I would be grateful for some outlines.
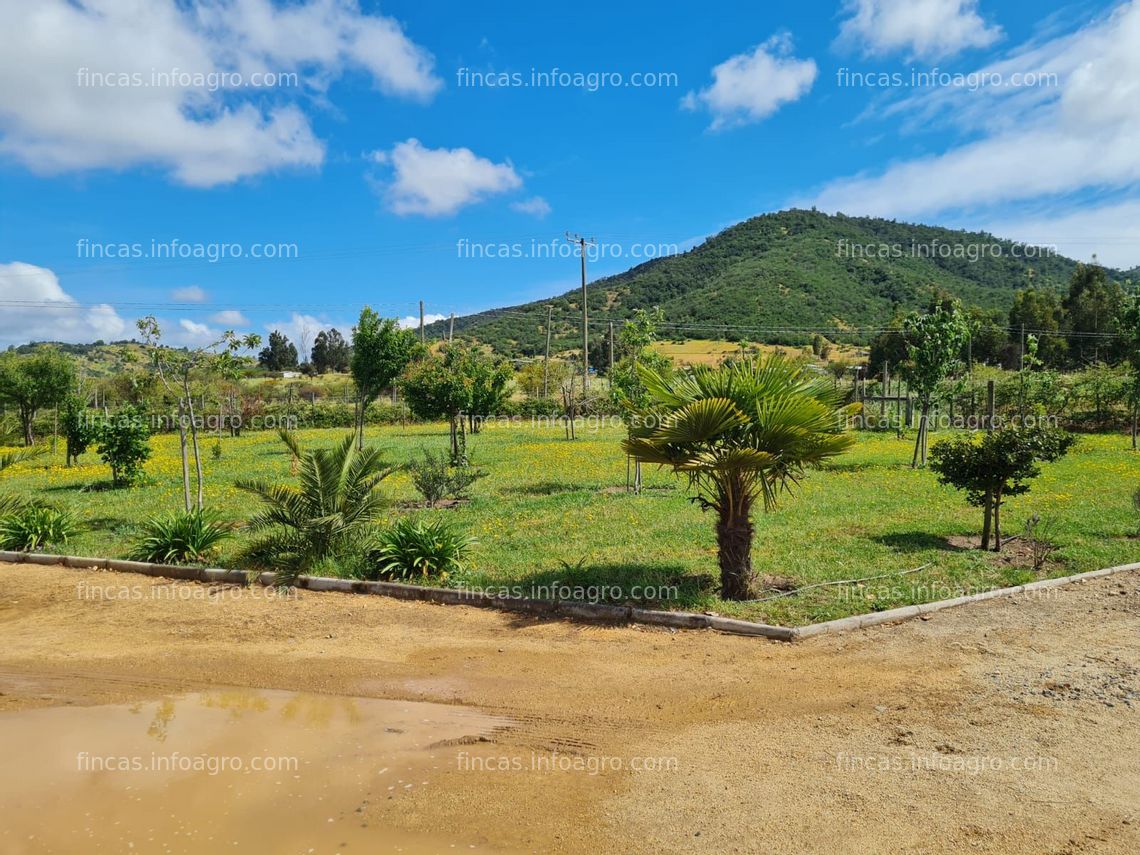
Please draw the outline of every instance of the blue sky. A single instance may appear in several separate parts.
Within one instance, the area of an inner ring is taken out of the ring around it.
[[[411,316],[422,298],[430,315],[466,312],[558,294],[577,284],[578,267],[561,237],[568,230],[598,237],[606,257],[591,260],[590,277],[619,272],[652,255],[690,246],[733,222],[793,205],[975,228],[1128,267],[1140,262],[1140,3],[1002,2],[998,0],[844,0],[754,4],[500,4],[254,0],[41,0],[0,3],[0,344],[47,338],[82,341],[131,335],[135,317],[155,312],[174,343],[205,343],[224,328],[313,334],[324,324],[347,329],[365,301],[390,316]],[[249,258],[267,244],[291,258]],[[245,258],[208,260],[239,249]]]

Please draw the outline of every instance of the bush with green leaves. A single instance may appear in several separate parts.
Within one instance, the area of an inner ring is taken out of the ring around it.
[[[117,487],[130,486],[139,482],[143,475],[143,465],[151,453],[149,442],[150,432],[143,410],[129,405],[101,425],[97,434],[97,449],[102,460],[111,467],[113,485]]]
[[[237,487],[260,497],[265,508],[247,522],[247,529],[260,535],[241,552],[241,559],[257,568],[275,571],[279,587],[292,584],[298,575],[312,572],[314,567],[342,557],[347,560],[362,552],[373,522],[388,503],[378,490],[381,481],[396,470],[384,462],[378,449],[368,447],[358,451],[354,445],[355,436],[350,434],[334,447],[314,450],[304,450],[292,434],[282,430],[281,436],[297,460],[300,483],[296,486],[257,480],[237,482]]]
[[[142,536],[131,551],[130,557],[136,560],[164,563],[186,563],[203,562],[216,553],[220,543],[231,534],[233,526],[220,519],[216,512],[194,509],[190,511],[180,510],[168,515],[153,517],[144,524]]]
[[[79,526],[75,516],[69,511],[37,503],[27,503],[17,507],[0,517],[0,549],[25,552],[39,551],[49,546],[63,546],[78,532]]]
[[[1074,436],[1060,429],[1046,426],[1040,427],[1006,426],[999,429],[975,435],[962,435],[936,443],[931,452],[931,468],[938,476],[940,482],[965,491],[970,505],[983,508],[984,516],[981,544],[982,550],[989,549],[992,531],[995,551],[1000,551],[1002,545],[1001,528],[1001,508],[1007,497],[1029,491],[1029,482],[1040,474],[1039,463],[1055,461],[1064,455],[1076,440]]]
[[[98,437],[98,426],[88,416],[84,400],[75,395],[67,397],[61,412],[60,427],[66,442],[66,465],[69,466],[83,454]]]
[[[466,497],[469,489],[476,480],[485,477],[487,473],[470,465],[452,465],[447,454],[442,451],[436,453],[424,448],[421,457],[409,462],[408,467],[413,484],[429,505],[434,508],[443,499],[449,497],[457,499]]]
[[[368,552],[371,578],[401,579],[430,578],[444,580],[452,573],[463,569],[463,562],[475,541],[464,533],[438,519],[422,519],[402,518],[376,536],[375,542]]]

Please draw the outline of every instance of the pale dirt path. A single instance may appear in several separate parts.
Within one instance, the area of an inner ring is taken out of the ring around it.
[[[58,704],[97,704],[153,698],[174,690],[229,685],[464,703],[516,720],[490,742],[456,746],[456,767],[430,788],[369,808],[369,822],[416,831],[475,826],[489,843],[538,852],[617,852],[954,853],[1132,853],[1140,851],[1140,572],[1062,588],[1041,599],[998,599],[933,615],[930,619],[792,645],[710,633],[543,622],[485,610],[309,592],[287,601],[126,574],[0,564],[0,711]],[[638,772],[531,769],[554,751],[598,764],[656,757],[673,768]],[[132,599],[91,600],[93,590],[137,590]],[[194,595],[154,599],[151,588]]]

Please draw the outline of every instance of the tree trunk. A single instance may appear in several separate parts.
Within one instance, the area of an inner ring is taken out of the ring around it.
[[[920,416],[914,451],[912,458],[912,468],[926,467],[926,431],[928,416],[928,407],[924,407],[921,411]]]
[[[995,542],[994,547],[994,552],[1000,552],[1002,548],[1002,541],[1000,519],[1000,510],[1002,502],[1001,490],[995,492],[993,503],[994,537]]]
[[[184,400],[180,398],[178,404],[178,427],[180,443],[180,451],[184,497],[184,508],[188,513],[191,509],[190,484],[185,418],[185,407]]]
[[[748,507],[744,506],[736,509],[730,507],[721,510],[717,526],[718,556],[722,588],[721,595],[724,600],[747,600],[753,595],[754,573],[751,563],[751,549],[753,530]]]
[[[981,548],[983,551],[988,550],[990,546],[993,508],[991,491],[986,491],[984,498],[984,520],[981,541]]]
[[[22,408],[21,406],[19,414],[23,430],[24,440],[24,445],[30,447],[34,445],[34,433],[33,429],[35,413],[35,410]]]
[[[203,507],[203,475],[197,429],[194,413],[193,400],[188,384],[188,378],[184,377],[184,385],[192,439],[192,447],[194,459],[196,480],[196,507],[200,512]]]

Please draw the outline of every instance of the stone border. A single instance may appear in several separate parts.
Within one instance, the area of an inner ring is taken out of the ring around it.
[[[296,587],[306,590],[382,595],[399,599],[481,607],[587,621],[630,622],[684,629],[710,629],[731,634],[757,636],[783,641],[795,641],[825,634],[902,621],[965,604],[1075,583],[1132,570],[1140,570],[1140,563],[1133,563],[923,604],[903,607],[798,627],[785,627],[698,613],[643,609],[635,607],[578,602],[499,597],[469,591],[386,582],[307,576],[298,577]],[[15,564],[57,565],[80,569],[101,569],[174,579],[212,583],[250,584],[253,580],[266,587],[274,585],[274,573],[263,573],[253,577],[244,571],[151,563],[126,560],[5,551],[0,551],[0,561]]]

